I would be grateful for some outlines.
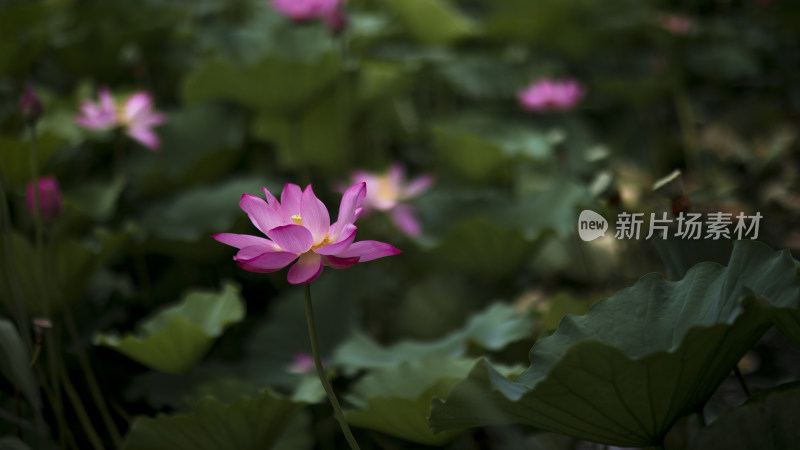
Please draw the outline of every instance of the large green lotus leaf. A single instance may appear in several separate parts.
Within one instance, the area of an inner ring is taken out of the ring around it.
[[[244,363],[247,378],[257,384],[290,385],[297,382],[298,375],[290,373],[287,369],[293,362],[296,354],[311,354],[302,289],[291,289],[275,300],[265,321],[254,330],[247,344],[247,357]],[[322,360],[332,361],[333,350],[346,338],[356,321],[357,303],[389,294],[398,287],[392,278],[365,264],[342,271],[324,271],[322,275],[312,286],[312,297]]]
[[[507,40],[523,40],[537,45],[537,47],[559,52],[563,57],[591,55],[592,50],[630,47],[630,37],[642,29],[644,24],[652,19],[651,2],[644,2],[633,0],[616,0],[613,8],[591,0],[504,0],[489,3],[486,29],[491,38]]]
[[[458,10],[447,0],[382,0],[381,2],[392,12],[412,38],[424,44],[437,45],[445,45],[473,35],[477,32],[477,24]]]
[[[475,313],[479,296],[470,296],[474,293],[463,283],[463,278],[455,276],[436,276],[431,274],[407,284],[401,297],[397,299],[397,306],[392,310],[391,321],[386,324],[383,332],[384,338],[393,341],[400,339],[414,341],[431,341],[439,339],[462,327],[469,315]],[[412,260],[407,263],[413,267],[417,263]],[[430,262],[420,260],[419,263],[430,264]],[[425,254],[419,254],[420,259],[424,258]]]
[[[462,94],[479,100],[491,100],[500,98],[507,99],[514,99],[517,92],[528,80],[519,68],[505,64],[499,64],[495,55],[488,56],[464,56],[451,59],[447,64],[443,64],[437,67],[442,77]]]
[[[23,236],[16,233],[10,234],[9,242],[15,265],[4,272],[8,277],[0,276],[0,292],[9,293],[0,297],[4,301],[11,298],[12,287],[11,283],[15,283],[24,299],[25,307],[30,315],[49,316],[80,297],[83,293],[92,276],[104,265],[127,243],[133,230],[127,229],[118,233],[98,228],[85,240],[65,239],[44,247],[45,273],[40,268],[35,245]],[[6,241],[0,240],[1,247]]]
[[[681,281],[669,282],[655,274],[645,276],[632,287],[596,304],[583,317],[567,316],[555,333],[534,345],[530,354],[531,366],[513,381],[508,381],[485,361],[477,363],[467,381],[455,387],[447,401],[435,400],[430,423],[435,430],[504,423],[522,423],[584,439],[622,446],[644,446],[657,444],[679,417],[694,410],[706,401],[742,356],[770,326],[775,312],[781,309],[796,310],[800,299],[800,283],[795,272],[798,263],[786,252],[775,252],[759,242],[741,241],[736,243],[727,268],[714,263],[701,263],[692,268]]]
[[[259,139],[276,145],[279,160],[282,166],[307,170],[309,166],[330,170],[345,169],[350,161],[350,131],[352,107],[350,96],[352,84],[347,80],[342,80],[320,95],[306,108],[296,114],[290,115],[283,113],[267,113],[259,115],[252,121],[251,128],[252,134]]]
[[[794,383],[762,392],[743,405],[726,412],[710,425],[702,430],[689,444],[689,450],[699,450],[715,448],[765,450],[778,450],[800,448],[800,430],[797,413],[800,409],[800,385]]]
[[[476,217],[463,222],[445,236],[431,253],[431,258],[445,266],[464,271],[468,273],[486,276],[503,276],[518,270],[525,258],[530,255],[533,249],[532,243],[526,240],[521,232],[517,229],[502,225],[488,218]]]
[[[212,397],[208,397],[199,401],[194,412],[190,414],[171,417],[159,416],[155,418],[139,417],[133,423],[123,446],[127,450],[214,450],[228,448],[247,450],[258,450],[270,448],[278,442],[287,432],[309,434],[302,424],[289,426],[301,405],[267,390],[259,397],[242,397],[227,405]],[[286,436],[303,448],[308,448],[309,444],[307,440]]]
[[[477,345],[486,350],[497,351],[509,344],[531,336],[533,325],[529,316],[522,314],[512,305],[496,303],[469,319],[463,328],[439,340],[428,342],[404,341],[387,347],[381,345],[362,333],[356,332],[336,350],[333,361],[347,372],[354,373],[362,369],[389,368],[412,361],[437,356],[464,356],[471,345]]]
[[[348,422],[355,426],[376,430],[400,438],[427,445],[442,445],[454,439],[463,430],[450,430],[445,432],[434,434],[425,420],[430,412],[430,403],[433,398],[446,398],[453,386],[466,377],[475,360],[437,357],[429,357],[424,359],[403,363],[394,367],[375,370],[357,382],[346,399],[357,408],[345,411]]]
[[[564,138],[563,134],[554,130],[544,131],[532,129],[529,123],[512,120],[506,118],[489,116],[480,113],[468,112],[454,118],[443,125],[456,133],[462,133],[473,134],[501,149],[505,158],[514,158],[523,157],[531,160],[543,162],[550,161],[554,158],[552,149],[554,145],[560,143]]]
[[[552,180],[546,189],[526,193],[518,201],[494,204],[486,211],[494,217],[505,218],[507,225],[518,227],[527,240],[540,239],[545,232],[552,232],[562,238],[573,235],[579,209],[578,205],[591,201],[590,194],[585,186],[568,179]]]
[[[42,406],[36,379],[30,366],[30,356],[14,324],[8,319],[0,318],[0,374],[4,375],[19,391],[23,393],[33,408],[37,411]]]
[[[410,85],[412,78],[408,76],[408,70],[403,68],[401,64],[391,62],[379,61],[364,61],[359,68],[359,80],[357,94],[360,107],[361,106],[373,104],[384,101],[393,94],[397,93]]]
[[[216,338],[220,336],[226,327],[243,319],[245,314],[245,306],[239,295],[239,288],[230,283],[226,283],[220,292],[194,291],[188,293],[180,303],[163,310],[141,324],[139,334],[129,333],[121,337],[117,334],[98,334],[94,343],[112,348],[144,365],[154,369],[170,373],[180,373],[187,370],[207,353]]]
[[[265,185],[269,188],[274,187],[265,181],[263,177],[250,176],[248,177],[239,177],[213,184],[187,189],[174,197],[151,205],[142,217],[142,225],[156,237],[172,241],[193,242],[206,237],[212,233],[231,229],[238,218],[244,215],[238,204],[242,194],[247,192],[260,197],[264,195],[259,189]]]
[[[156,410],[170,409],[176,412],[184,413],[193,411],[198,401],[210,396],[224,403],[229,403],[243,396],[256,397],[265,386],[276,387],[269,383],[265,383],[258,379],[259,373],[249,372],[245,364],[237,364],[228,360],[214,360],[214,352],[202,361],[183,374],[175,374],[153,371],[149,371],[136,376],[133,382],[125,391],[125,398],[132,402],[145,401]],[[324,389],[313,367],[307,373],[295,375],[294,385],[287,384],[279,386],[294,402],[313,404],[327,401]],[[217,355],[221,352],[217,349],[213,349]]]
[[[232,106],[212,103],[203,103],[169,112],[168,121],[156,129],[163,143],[160,152],[153,152],[134,147],[130,142],[125,161],[124,170],[135,190],[149,195],[173,193],[175,186],[220,178],[230,173],[232,169],[241,159],[244,134],[243,114]]]
[[[108,221],[114,214],[120,196],[126,184],[125,177],[119,176],[108,182],[87,182],[76,188],[69,191],[64,192],[64,199],[66,204],[73,207],[86,216],[97,221]]]
[[[245,344],[245,355],[237,362],[224,357],[223,348],[215,348],[206,359],[193,367],[187,373],[179,375],[152,372],[138,376],[126,394],[131,401],[138,401],[143,398],[156,408],[168,406],[184,409],[206,393],[224,401],[238,395],[252,395],[254,389],[266,386],[279,388],[284,392],[292,392],[293,400],[314,403],[325,398],[313,368],[308,373],[298,374],[288,370],[295,361],[295,354],[311,354],[303,300],[303,290],[298,287],[286,290],[281,296],[269,300],[268,312],[262,321],[256,323]],[[356,304],[378,297],[388,296],[397,289],[397,282],[383,271],[374,269],[366,263],[343,271],[325,270],[312,287],[314,310],[317,321],[317,333],[323,358],[332,368],[337,366],[332,356],[333,351],[347,336],[356,321]],[[278,280],[286,274],[277,273]]]
[[[424,233],[419,239],[422,243],[432,246],[459,227],[465,228],[468,221],[475,220],[482,223],[490,221],[506,230],[503,234],[510,232],[521,232],[525,240],[534,242],[538,240],[546,233],[553,232],[562,238],[574,237],[575,227],[580,206],[593,201],[586,187],[569,179],[542,180],[543,185],[537,190],[524,193],[518,196],[510,196],[507,191],[488,189],[478,189],[468,186],[438,186],[415,201],[421,222],[425,224]],[[473,245],[467,242],[466,249]],[[458,245],[452,237],[453,245]]]
[[[780,311],[776,316],[776,324],[781,331],[789,337],[800,346],[800,311],[794,310],[796,311]]]
[[[485,139],[473,132],[463,132],[444,126],[435,126],[432,130],[435,146],[440,156],[446,163],[454,168],[462,175],[474,180],[480,181],[501,179],[505,176],[508,169],[506,159],[503,154],[502,148],[496,144]]]
[[[273,450],[299,450],[310,449],[314,447],[314,435],[312,432],[312,417],[310,411],[306,410],[299,410],[293,414],[279,437],[277,442],[272,447]]]
[[[695,240],[673,239],[666,240],[654,239],[649,241],[656,251],[666,268],[666,278],[670,280],[680,280],[693,265],[704,261],[710,261],[723,264],[729,260],[732,249],[732,241],[724,240]]]
[[[270,55],[255,63],[240,65],[219,59],[211,60],[188,75],[183,84],[182,90],[183,98],[189,103],[207,100],[231,100],[262,111],[283,114],[293,113],[304,108],[308,102],[314,99],[341,74],[341,65],[338,55],[333,52],[327,52],[310,61],[286,58],[276,55]]]
[[[545,132],[532,129],[528,124],[515,122],[504,118],[490,118],[484,114],[468,112],[433,126],[432,131],[435,145],[438,152],[446,162],[462,174],[474,180],[493,180],[509,175],[513,168],[511,162],[531,161],[541,164],[551,164],[554,160],[553,145],[562,141],[564,137],[562,133],[554,131]]]

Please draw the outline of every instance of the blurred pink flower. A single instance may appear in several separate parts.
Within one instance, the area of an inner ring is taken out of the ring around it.
[[[36,122],[43,112],[42,104],[31,85],[26,85],[22,96],[20,100],[20,110],[24,119],[29,122]]]
[[[75,120],[76,123],[86,128],[95,130],[111,128],[117,124],[117,119],[116,106],[113,98],[110,92],[106,87],[99,90],[99,103],[94,103],[90,101],[86,101],[81,104],[82,115],[78,116]]]
[[[666,31],[678,35],[685,35],[689,33],[694,26],[694,22],[690,17],[678,14],[662,13],[657,16],[657,21],[660,27]]]
[[[367,187],[367,194],[364,205],[366,211],[376,210],[388,212],[392,220],[399,229],[410,236],[417,236],[421,231],[421,226],[411,205],[405,202],[423,193],[434,183],[434,177],[427,175],[420,176],[407,183],[405,178],[405,168],[400,164],[393,164],[385,174],[378,174],[361,171],[357,171],[351,175],[351,181],[355,183],[365,182]]]
[[[38,187],[38,199],[39,211],[43,220],[50,221],[59,217],[62,211],[63,207],[61,195],[58,183],[54,177],[49,176],[40,178],[36,182],[32,181],[28,183],[26,193],[26,203],[29,212],[33,215],[36,210],[35,190],[35,186]]]
[[[298,22],[302,22],[319,19],[323,20],[331,31],[336,34],[343,30],[346,25],[346,18],[343,11],[343,7],[346,0],[273,0],[271,3],[272,7],[291,19]]]
[[[401,253],[398,249],[388,244],[376,241],[364,241],[354,242],[357,229],[354,223],[363,211],[362,205],[367,191],[365,182],[348,187],[342,198],[337,222],[331,224],[327,208],[315,195],[310,184],[303,190],[295,184],[286,184],[282,192],[280,203],[265,187],[266,202],[261,198],[244,193],[239,204],[252,222],[268,239],[256,236],[225,233],[212,236],[218,241],[240,249],[234,258],[240,267],[251,272],[266,273],[277,271],[297,260],[288,271],[287,280],[293,284],[309,283],[320,275],[324,265],[338,269],[348,268],[354,264]]]
[[[149,149],[155,151],[159,151],[161,143],[157,135],[153,132],[152,127],[162,124],[166,121],[166,116],[162,113],[153,111],[153,100],[149,93],[142,91],[137,92],[128,97],[122,108],[118,108],[110,92],[106,87],[99,90],[99,103],[94,103],[87,101],[81,105],[82,114],[76,118],[75,122],[86,128],[96,130],[106,129],[116,126],[122,126],[125,130],[126,134]]]
[[[571,79],[552,80],[547,78],[536,81],[518,93],[518,99],[523,108],[529,111],[541,112],[548,111],[568,110],[574,107],[581,99],[585,94],[585,90],[583,86],[575,80]]]
[[[120,124],[124,126],[128,135],[150,149],[156,151],[160,148],[160,140],[156,134],[152,131],[152,127],[165,123],[166,117],[163,113],[153,111],[153,101],[149,93],[143,92],[137,92],[130,96],[126,101],[119,117]]]
[[[315,368],[315,364],[312,355],[307,353],[298,352],[293,354],[293,362],[285,368],[289,373],[298,374],[302,374],[311,372]],[[323,367],[325,363],[323,360]]]

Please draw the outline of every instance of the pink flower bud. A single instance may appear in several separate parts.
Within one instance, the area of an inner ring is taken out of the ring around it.
[[[36,186],[38,186],[38,201],[39,209],[42,219],[46,221],[50,221],[59,217],[62,211],[63,207],[60,191],[57,180],[53,177],[43,177],[36,181]],[[29,182],[27,186],[26,199],[27,206],[29,211],[34,214],[36,201],[35,196],[34,182]]]
[[[41,102],[33,89],[29,84],[25,88],[23,95],[20,100],[20,108],[22,116],[25,121],[33,123],[37,121],[42,114],[43,110]]]

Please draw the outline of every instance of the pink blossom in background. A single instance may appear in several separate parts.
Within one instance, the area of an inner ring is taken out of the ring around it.
[[[153,111],[153,101],[150,95],[145,92],[137,92],[129,97],[126,101],[120,115],[120,122],[125,128],[128,135],[139,142],[146,147],[154,151],[160,149],[160,140],[156,134],[152,131],[152,127],[159,125],[165,122],[166,116],[160,112]]]
[[[298,352],[293,354],[293,362],[285,368],[290,373],[297,374],[301,374],[308,373],[315,369],[315,365],[314,360],[312,355],[307,353]],[[323,360],[323,366],[325,366],[325,362]]]
[[[666,31],[678,35],[685,35],[689,33],[694,26],[693,20],[685,15],[664,13],[657,16],[657,21],[660,27]]]
[[[240,206],[248,215],[251,221],[267,238],[257,236],[223,233],[212,236],[218,241],[240,249],[234,258],[240,267],[251,272],[266,273],[277,271],[293,263],[288,272],[287,279],[292,284],[310,283],[320,275],[324,266],[341,269],[350,267],[354,264],[401,253],[398,249],[386,243],[375,241],[364,241],[354,242],[357,229],[354,223],[363,212],[362,204],[367,194],[366,183],[356,184],[347,189],[341,200],[337,222],[331,224],[327,208],[315,195],[310,184],[303,190],[298,186],[290,183],[285,185],[279,202],[266,188],[262,188],[267,200],[247,194],[242,195]]]
[[[36,182],[32,181],[28,183],[26,191],[26,204],[29,212],[33,215],[36,210],[35,187],[38,187],[38,202],[40,215],[44,221],[51,221],[59,217],[63,209],[61,194],[57,180],[51,176],[39,178]]]
[[[95,103],[88,101],[83,102],[80,107],[82,114],[75,119],[76,123],[88,129],[97,130],[111,128],[117,124],[117,115],[115,102],[110,92],[106,87],[99,90],[99,102]]]
[[[271,3],[272,7],[294,21],[301,22],[320,19],[324,21],[328,27],[333,33],[337,33],[344,29],[346,22],[346,18],[343,9],[346,0],[273,0]]]
[[[582,98],[586,92],[583,86],[575,80],[569,79],[554,80],[546,78],[536,81],[518,93],[518,99],[523,108],[529,111],[539,112],[552,111],[562,111],[572,109]]]
[[[87,101],[81,105],[82,114],[75,119],[76,123],[88,129],[99,130],[120,126],[124,128],[127,135],[151,150],[158,151],[161,145],[160,140],[152,128],[165,122],[167,117],[162,113],[153,110],[153,100],[149,93],[142,91],[137,92],[128,97],[121,108],[118,108],[108,88],[101,88],[99,92],[99,103]]]
[[[434,182],[434,177],[427,175],[422,175],[407,183],[404,166],[394,163],[385,174],[378,174],[361,171],[357,171],[351,175],[351,181],[355,183],[365,182],[367,187],[367,194],[364,205],[366,211],[377,210],[389,213],[392,220],[399,229],[410,236],[418,236],[422,229],[413,208],[407,201],[421,194],[431,187]]]

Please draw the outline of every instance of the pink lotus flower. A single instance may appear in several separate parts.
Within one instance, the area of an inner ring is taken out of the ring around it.
[[[151,96],[145,92],[137,92],[130,96],[126,101],[119,115],[120,124],[125,128],[128,135],[150,149],[156,151],[160,148],[160,140],[156,134],[152,131],[152,127],[159,125],[165,122],[166,118],[164,114],[153,111],[153,101]]]
[[[88,129],[97,130],[111,128],[117,124],[117,115],[115,102],[110,92],[106,87],[99,90],[99,102],[97,103],[86,101],[81,104],[81,110],[83,114],[75,119],[76,123]]]
[[[286,367],[287,372],[295,374],[303,374],[308,373],[314,370],[315,364],[313,356],[307,353],[298,352],[293,354],[293,362]],[[323,361],[323,366],[326,366],[325,361]]]
[[[523,108],[527,110],[536,112],[568,110],[574,107],[581,99],[585,94],[585,88],[574,79],[553,80],[545,78],[533,83],[523,90],[518,93],[518,98]]]
[[[364,205],[366,211],[376,210],[388,212],[392,220],[399,229],[410,236],[417,236],[421,231],[421,226],[411,205],[404,202],[423,193],[433,184],[434,180],[432,176],[424,175],[406,183],[404,166],[397,164],[393,164],[386,174],[376,174],[360,171],[353,173],[350,178],[354,183],[365,182],[367,187],[367,194]]]
[[[346,0],[273,0],[271,3],[272,7],[291,19],[298,22],[302,22],[319,19],[324,20],[329,29],[335,34],[343,30],[346,25],[346,20],[343,10],[343,6]]]
[[[36,196],[35,189],[38,189],[38,210],[43,220],[50,221],[59,217],[62,211],[63,207],[61,195],[57,180],[53,177],[43,177],[34,182],[32,181],[28,183],[26,193],[26,204],[29,212],[33,215],[36,210]]]
[[[217,234],[212,237],[218,241],[240,249],[234,258],[240,267],[251,272],[266,273],[277,271],[297,260],[288,271],[287,280],[293,284],[309,283],[320,275],[324,265],[338,269],[348,268],[354,264],[401,253],[398,249],[388,244],[375,241],[364,241],[354,242],[357,229],[354,223],[363,211],[362,205],[367,191],[365,182],[348,187],[342,198],[337,221],[331,225],[327,208],[315,195],[310,184],[302,191],[296,184],[286,184],[282,192],[280,203],[265,187],[266,202],[261,198],[244,193],[239,204],[252,222],[268,238],[228,233]]]
[[[107,129],[118,125],[123,127],[129,136],[151,150],[155,151],[159,150],[161,143],[157,135],[153,132],[152,128],[165,122],[166,118],[164,114],[153,111],[153,100],[149,93],[142,91],[132,94],[125,102],[122,108],[118,108],[109,90],[104,88],[99,90],[99,103],[94,103],[87,101],[81,105],[82,115],[76,118],[75,122],[86,128],[96,130]]]

